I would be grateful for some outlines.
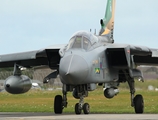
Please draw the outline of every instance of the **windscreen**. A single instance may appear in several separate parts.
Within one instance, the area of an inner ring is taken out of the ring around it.
[[[75,36],[71,38],[68,45],[67,50],[70,49],[83,49],[87,51],[91,46],[91,43],[88,38],[87,38],[83,36]]]
[[[76,36],[76,38],[72,47],[73,48],[82,48],[82,36]]]

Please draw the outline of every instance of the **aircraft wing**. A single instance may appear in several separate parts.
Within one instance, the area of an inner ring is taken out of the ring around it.
[[[108,45],[106,52],[108,60],[112,66],[117,67],[128,67],[128,68],[132,66],[130,65],[158,65],[158,49],[153,49],[143,46],[138,46],[122,44],[110,44],[112,45]]]
[[[158,49],[147,48],[149,49],[149,50],[148,54],[144,55],[137,55],[137,54],[133,56],[133,58],[134,62],[138,65],[158,65]]]
[[[20,65],[24,67],[32,67],[36,66],[47,65],[51,68],[54,69],[58,68],[59,63],[60,59],[59,50],[65,46],[66,45],[55,45],[57,46],[52,46],[45,48],[41,50],[38,50],[26,52],[16,53],[10,54],[0,55],[0,68],[7,67],[14,67],[14,65],[15,63]]]

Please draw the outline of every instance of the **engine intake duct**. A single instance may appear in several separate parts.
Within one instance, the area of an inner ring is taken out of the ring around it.
[[[108,57],[108,62],[111,67],[118,67],[116,68],[122,67],[120,68],[124,67],[127,68],[128,66],[128,65],[125,49],[123,48],[107,48],[106,53],[107,59]]]

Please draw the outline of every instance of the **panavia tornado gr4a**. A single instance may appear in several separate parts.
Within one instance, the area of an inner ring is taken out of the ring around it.
[[[0,55],[0,68],[9,67],[14,67],[13,75],[7,78],[5,82],[5,88],[9,93],[16,94],[24,93],[28,91],[31,87],[31,82],[30,78],[22,74],[20,67],[32,68],[38,66],[47,66],[54,71],[54,72],[45,77],[43,81],[45,83],[52,78],[56,78],[58,74],[63,85],[62,88],[62,96],[60,95],[55,96],[54,101],[54,112],[57,114],[61,114],[64,108],[66,108],[68,104],[67,97],[67,92],[72,92],[74,98],[79,99],[79,102],[75,104],[74,110],[76,114],[81,114],[83,109],[84,114],[89,114],[90,110],[90,106],[88,103],[84,103],[84,98],[88,96],[88,92],[96,89],[97,85],[103,86],[104,90],[103,94],[107,98],[112,98],[119,93],[118,87],[120,83],[127,82],[129,86],[130,90],[131,100],[131,105],[134,109],[136,113],[143,113],[144,109],[144,102],[142,95],[135,95],[135,90],[134,79],[137,78],[143,82],[143,76],[141,71],[137,69],[137,66],[142,65],[158,65],[158,49],[153,49],[143,46],[137,46],[126,44],[115,44],[113,38],[114,22],[115,4],[115,0],[107,0],[107,5],[105,14],[104,18],[100,20],[101,28],[99,35],[95,35],[90,32],[86,31],[79,31],[74,33],[67,45],[55,45],[41,50],[18,53],[12,54]]]

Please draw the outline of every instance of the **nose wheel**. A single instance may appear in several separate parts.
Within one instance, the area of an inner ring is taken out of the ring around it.
[[[75,113],[77,114],[81,114],[82,110],[82,108],[81,108],[79,103],[76,103],[75,106]]]
[[[90,112],[90,105],[87,103],[86,102],[83,106],[83,110],[84,114],[89,114]]]
[[[80,99],[79,103],[76,103],[75,106],[75,113],[79,115],[80,113],[81,115],[83,109],[84,114],[89,114],[90,112],[90,105],[88,103],[84,103],[84,96],[83,94],[80,98]]]
[[[84,113],[85,114],[89,114],[90,112],[90,105],[88,103],[84,103],[83,106],[81,104],[77,103],[75,105],[75,113],[78,114],[78,115],[82,113],[82,109]]]

